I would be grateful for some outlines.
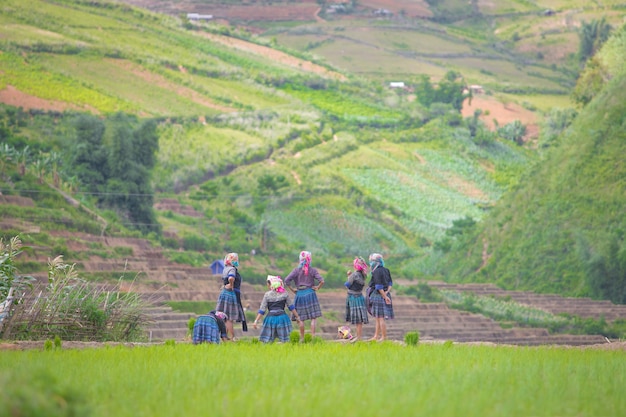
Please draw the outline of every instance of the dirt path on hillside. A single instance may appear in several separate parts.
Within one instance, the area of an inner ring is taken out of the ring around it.
[[[345,81],[346,77],[339,73],[329,70],[324,67],[271,48],[235,38],[220,35],[205,33],[198,33],[198,35],[209,39],[215,42],[244,51],[263,56],[275,62],[281,63],[285,65],[305,71],[317,74],[324,77]]]

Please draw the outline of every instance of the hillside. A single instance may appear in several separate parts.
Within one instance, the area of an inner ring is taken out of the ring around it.
[[[316,265],[326,274],[330,286],[340,287],[353,255],[383,251],[396,276],[410,280],[436,275],[448,261],[440,249],[450,246],[450,235],[465,227],[463,221],[480,222],[538,158],[539,127],[553,106],[568,106],[578,67],[572,38],[580,21],[606,15],[612,22],[621,19],[617,2],[579,8],[566,2],[550,2],[554,13],[542,14],[549,5],[509,2],[500,8],[481,2],[467,2],[363,3],[349,13],[334,14],[312,2],[253,6],[272,9],[285,8],[285,15],[242,12],[253,5],[234,2],[227,7],[233,14],[216,15],[208,2],[196,3],[190,11],[186,2],[141,2],[6,0],[0,15],[0,56],[3,145],[2,194],[35,197],[33,209],[4,213],[31,226],[42,225],[39,235],[26,236],[26,243],[37,247],[46,231],[64,229],[64,223],[57,223],[60,205],[46,195],[62,190],[104,219],[104,225],[90,217],[89,232],[118,236],[136,236],[145,224],[132,220],[98,200],[126,200],[137,194],[153,200],[153,232],[147,236],[170,260],[201,268],[230,250],[240,252],[250,281],[261,283],[265,274],[289,271],[302,247],[313,251]],[[77,149],[77,120],[89,114],[95,127],[101,119],[104,145],[111,145],[120,129],[120,112],[130,116],[125,123],[155,122],[159,142],[149,180],[153,192],[131,193],[116,183],[92,191],[78,179],[68,158]],[[218,18],[208,24],[186,21],[184,12],[214,13]],[[540,36],[547,49],[527,51],[517,46]],[[511,137],[504,128],[520,120],[527,125],[526,133]],[[475,82],[484,88],[470,100],[460,92]],[[546,45],[568,45],[568,54],[556,56]],[[389,81],[405,81],[405,89],[389,88]],[[385,17],[371,14],[382,7],[394,13]],[[447,92],[446,98],[435,99],[435,92]],[[22,232],[18,227],[4,232]]]
[[[595,84],[595,96],[582,110],[574,122],[514,190],[506,194],[473,234],[452,253],[452,261],[443,273],[456,280],[493,282],[510,289],[533,289],[539,291],[552,291],[556,288],[560,294],[605,298],[620,303],[626,303],[626,246],[625,241],[626,219],[624,215],[626,170],[623,159],[626,148],[624,125],[626,110],[626,76],[622,58],[626,52],[625,43],[626,30],[623,26],[607,43],[583,74],[580,87],[589,90],[588,78],[602,72],[604,81]]]
[[[24,109],[3,108],[6,169],[23,158],[23,169],[4,173],[3,194],[30,194],[31,182],[15,172],[27,172],[70,193],[93,210],[103,201],[129,199],[118,183],[90,190],[78,177],[69,158],[76,154],[77,120],[95,129],[105,129],[102,146],[111,146],[124,131],[121,124],[155,120],[158,144],[151,176],[155,215],[146,225],[109,210],[102,213],[108,223],[107,233],[130,233],[137,228],[163,228],[154,241],[168,249],[170,258],[200,266],[235,249],[254,267],[252,278],[259,281],[270,271],[290,268],[295,254],[304,246],[316,253],[318,265],[335,285],[341,285],[346,262],[356,253],[386,252],[389,258],[406,259],[398,273],[409,278],[421,273],[420,260],[456,218],[481,218],[484,208],[494,203],[534,154],[474,124],[474,131],[482,132],[479,143],[452,105],[441,101],[431,108],[415,101],[416,96],[358,79],[304,53],[281,51],[261,39],[241,39],[250,35],[233,29],[195,27],[178,18],[159,15],[117,3],[72,1],[48,2],[32,0],[7,2],[2,12],[1,97],[9,105]],[[452,75],[450,95],[458,104],[464,80]],[[168,201],[175,201],[186,210],[168,208]],[[38,220],[49,224],[47,213]]]
[[[394,81],[413,82],[417,74],[425,74],[440,79],[448,69],[460,70],[469,84],[483,85],[502,102],[516,102],[545,110],[549,106],[568,106],[567,94],[575,81],[578,70],[579,31],[582,24],[602,17],[615,26],[620,26],[623,16],[623,4],[618,0],[598,2],[557,0],[509,1],[422,0],[418,1],[390,0],[373,0],[354,2],[281,1],[262,3],[235,0],[226,2],[215,0],[190,1],[146,0],[124,0],[124,2],[181,18],[188,13],[199,13],[212,16],[214,23],[234,27],[241,27],[270,39],[277,45],[308,53],[350,73],[383,83]]]

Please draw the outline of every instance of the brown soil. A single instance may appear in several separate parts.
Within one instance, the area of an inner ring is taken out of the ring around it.
[[[61,101],[43,99],[23,92],[8,84],[5,89],[0,90],[0,103],[17,107],[21,107],[25,110],[34,109],[42,109],[52,111],[79,110],[86,111],[96,114],[100,113],[97,110],[89,106],[79,106],[74,104]]]
[[[536,139],[539,134],[538,118],[536,114],[529,110],[515,103],[503,103],[492,97],[488,96],[474,96],[470,104],[469,100],[465,100],[462,112],[463,117],[471,117],[477,109],[483,110],[480,118],[487,126],[490,130],[495,130],[495,125],[494,120],[497,120],[498,125],[503,126],[516,120],[518,120],[522,123],[527,126],[526,140]]]

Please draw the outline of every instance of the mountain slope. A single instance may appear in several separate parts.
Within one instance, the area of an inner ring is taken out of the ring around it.
[[[606,57],[625,56],[623,26],[599,54],[600,59],[606,61],[606,80],[603,88],[583,110],[574,122],[561,137],[558,144],[523,178],[515,190],[504,196],[479,228],[452,256],[453,262],[443,270],[452,280],[491,281],[511,289],[532,289],[574,295],[591,295],[626,304],[626,217],[624,209],[626,205],[626,167],[623,156],[626,151],[626,72],[623,65],[616,65]]]

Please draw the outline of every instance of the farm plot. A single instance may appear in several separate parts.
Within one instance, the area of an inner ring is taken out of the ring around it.
[[[293,241],[300,242],[306,247],[321,253],[328,253],[336,249],[338,245],[345,254],[362,254],[371,252],[383,243],[383,247],[378,250],[386,250],[390,253],[404,253],[407,247],[404,241],[376,222],[360,215],[353,215],[343,210],[335,209],[330,206],[326,207],[322,204],[320,205],[282,210],[278,208],[266,211],[266,219],[272,231],[280,235],[289,236]]]
[[[126,60],[97,58],[91,59],[82,58],[78,59],[72,56],[50,56],[45,59],[47,68],[53,68],[69,74],[83,85],[98,85],[101,90],[112,96],[129,103],[151,115],[158,116],[173,116],[207,114],[233,111],[234,109],[215,101],[194,89],[172,81],[163,75],[149,70],[137,64]]]
[[[320,65],[298,58],[277,50],[240,39],[213,34],[203,33],[198,35],[214,42],[226,45],[232,48],[268,58],[273,62],[284,65],[297,70],[314,73],[318,75],[342,81],[346,79],[344,75],[328,69]]]
[[[241,164],[249,154],[259,151],[265,152],[265,148],[269,145],[265,140],[238,130],[226,128],[219,128],[208,125],[197,124],[184,126],[173,124],[163,125],[160,132],[159,149],[157,157],[159,161],[159,170],[154,173],[154,180],[158,187],[167,188],[178,183],[187,183],[190,178],[200,182],[209,172],[221,172],[227,165],[236,165]]]
[[[467,54],[472,52],[470,45],[464,42],[455,40],[447,37],[444,33],[440,33],[439,36],[417,30],[391,26],[357,26],[354,25],[346,27],[345,31],[341,32],[341,37],[346,37],[355,42],[375,45],[380,48],[407,53],[411,52],[417,54],[441,54],[445,55],[458,54]]]
[[[9,85],[26,94],[45,100],[70,103],[77,108],[95,109],[96,111],[105,113],[119,111],[135,112],[139,109],[130,103],[119,98],[112,96],[81,83],[77,79],[55,72],[47,71],[35,62],[29,62],[9,52],[0,54],[0,70],[3,75],[0,85],[2,89]]]
[[[341,171],[346,175],[356,184],[360,187],[369,190],[376,190],[373,197],[394,207],[402,212],[403,224],[412,231],[431,240],[437,240],[447,228],[451,226],[454,220],[467,216],[477,219],[482,217],[481,211],[470,198],[462,194],[428,179],[417,173],[395,171],[384,169],[374,169],[360,170],[349,169]]]

